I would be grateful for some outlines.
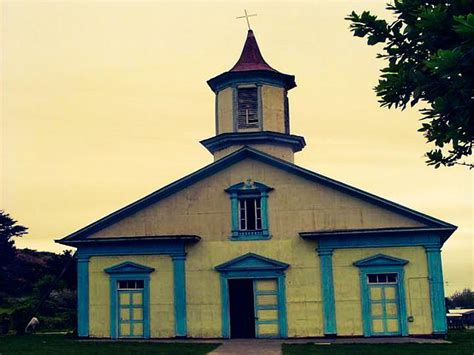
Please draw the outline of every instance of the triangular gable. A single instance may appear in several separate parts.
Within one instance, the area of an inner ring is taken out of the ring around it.
[[[147,274],[152,272],[156,269],[142,265],[132,262],[124,262],[119,264],[105,269],[104,271],[109,274]]]
[[[252,253],[248,253],[219,265],[214,268],[218,271],[227,271],[225,272],[234,271],[265,271],[286,270],[290,265],[273,259],[268,258]]]
[[[217,173],[234,164],[247,158],[250,158],[270,165],[306,179],[329,187],[345,193],[420,222],[431,228],[451,228],[449,235],[458,227],[448,223],[400,205],[316,173],[275,157],[246,146],[239,150],[187,176],[172,183],[117,211],[112,213],[56,242],[84,240],[88,236],[125,218],[205,178]]]
[[[401,266],[406,264],[409,262],[406,260],[387,255],[383,254],[378,254],[373,256],[362,259],[353,263],[354,266],[361,267],[387,266]]]

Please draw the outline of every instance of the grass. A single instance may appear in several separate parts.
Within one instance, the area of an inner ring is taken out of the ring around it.
[[[74,354],[111,354],[115,355],[126,354],[188,354],[192,355],[205,354],[215,349],[219,344],[188,343],[117,342],[98,342],[78,341],[70,335],[53,335],[38,334],[22,336],[0,336],[0,355],[21,354],[59,354],[63,355]],[[454,354],[458,355],[469,354],[474,354],[474,331],[454,331],[449,333],[448,338],[453,344],[337,344],[325,345],[303,344],[283,344],[283,351],[284,355],[325,354],[343,354],[354,355],[361,354],[406,355],[413,354],[417,355],[430,354]]]
[[[472,355],[474,354],[474,331],[453,331],[448,334],[448,340],[453,344],[417,344],[413,343],[405,344],[337,344],[325,345],[303,344],[284,344],[282,349],[285,355],[291,355],[296,354],[300,355],[309,354],[337,354],[346,355],[369,354],[397,355],[401,354],[405,355],[414,354],[416,355],[429,354]]]
[[[77,341],[70,335],[38,335],[12,336],[0,336],[0,355],[21,354],[59,354],[63,355],[76,354],[111,354],[115,355],[122,354],[184,354],[194,355],[205,354],[215,349],[220,344],[188,343],[162,343],[140,342],[87,342]]]

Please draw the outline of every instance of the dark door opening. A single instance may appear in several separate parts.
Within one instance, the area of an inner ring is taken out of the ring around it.
[[[231,338],[255,338],[255,326],[254,303],[253,279],[228,279],[230,311],[230,324]]]

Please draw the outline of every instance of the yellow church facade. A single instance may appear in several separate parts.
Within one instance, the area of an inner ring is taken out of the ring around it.
[[[58,241],[77,248],[78,278],[78,333],[79,337],[120,338],[277,338],[297,337],[446,335],[446,328],[441,254],[441,247],[457,227],[295,165],[294,153],[304,148],[305,138],[290,134],[288,92],[296,86],[294,76],[281,73],[270,67],[262,57],[253,33],[249,31],[241,57],[232,69],[207,82],[216,95],[216,135],[201,142],[215,157],[213,163],[109,215]]]

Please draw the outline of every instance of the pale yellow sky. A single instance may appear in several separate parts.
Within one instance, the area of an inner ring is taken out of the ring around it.
[[[351,11],[369,9],[384,15],[384,1],[319,0],[315,1],[208,2],[114,1],[2,1],[1,36],[1,151],[2,157],[0,206],[30,229],[30,234],[16,243],[20,247],[59,251],[64,248],[53,241],[211,162],[213,158],[197,141],[214,135],[214,95],[207,86],[206,80],[229,69],[238,58],[246,35],[246,22],[234,19],[245,9],[259,16],[251,18],[256,36],[264,56],[271,66],[285,73],[295,74],[298,87],[290,92],[291,129],[294,134],[305,135],[308,146],[295,156],[297,164],[459,226],[458,230],[442,249],[448,293],[464,287],[473,287],[473,174],[463,167],[435,170],[425,166],[423,154],[428,147],[417,130],[419,115],[416,110],[398,111],[379,108],[373,89],[383,63],[375,58],[376,48],[368,47],[362,39],[353,38],[343,18]]]

